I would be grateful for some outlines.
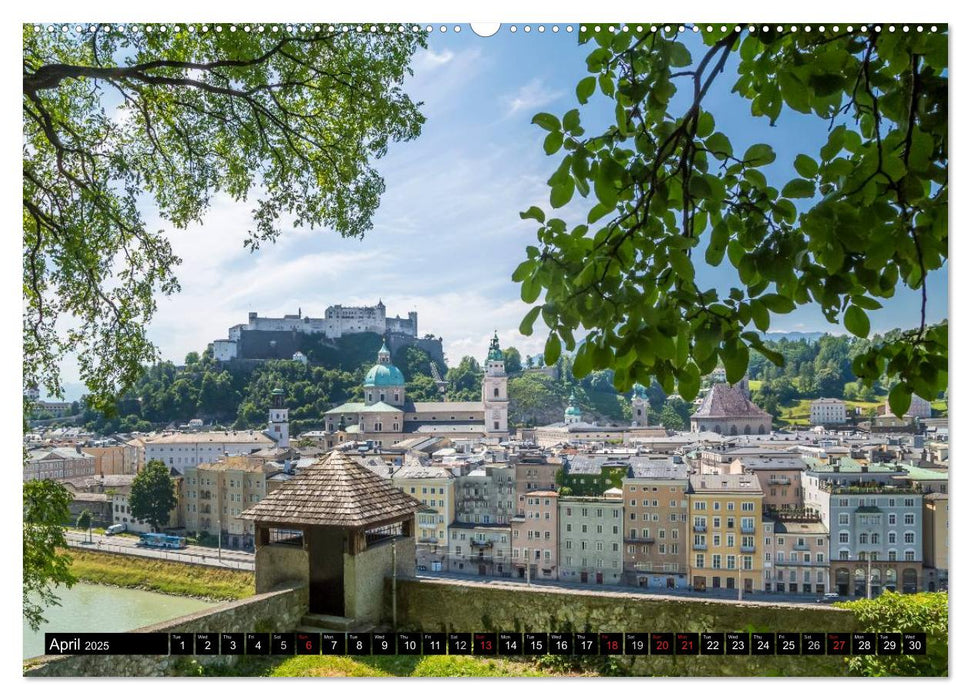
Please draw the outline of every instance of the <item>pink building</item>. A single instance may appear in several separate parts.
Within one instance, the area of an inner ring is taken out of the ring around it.
[[[512,565],[515,577],[526,578],[528,573],[529,579],[556,579],[558,575],[557,559],[558,541],[558,494],[554,491],[532,491],[518,496],[518,514],[511,519],[512,541]]]

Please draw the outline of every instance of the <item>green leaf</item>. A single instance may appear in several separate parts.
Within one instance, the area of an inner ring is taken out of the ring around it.
[[[903,416],[910,407],[912,396],[911,389],[903,383],[898,383],[889,391],[888,401],[891,411],[898,417]]]
[[[727,136],[720,132],[716,132],[708,137],[705,142],[705,147],[712,152],[714,156],[720,160],[724,160],[729,156],[733,156],[733,151],[731,143]]]
[[[558,130],[561,128],[559,119],[553,115],[548,113],[538,113],[532,118],[531,123],[533,123],[548,131]]]
[[[609,211],[614,209],[618,200],[618,192],[613,182],[603,173],[603,168],[594,181],[594,190],[600,203]]]
[[[783,197],[790,198],[805,198],[812,197],[815,193],[815,184],[808,180],[796,178],[787,183],[783,188],[781,193]]]
[[[587,76],[578,83],[576,90],[577,97],[580,104],[586,104],[596,89],[596,78],[593,76]]]
[[[800,154],[795,157],[794,165],[796,172],[801,176],[805,178],[814,178],[818,172],[818,163],[808,155]]]
[[[685,401],[690,402],[696,397],[700,388],[700,374],[697,367],[693,362],[689,362],[682,369],[678,375],[678,393]]]
[[[552,187],[550,197],[550,203],[553,208],[559,208],[566,205],[572,198],[575,187],[574,182],[571,178]]]
[[[682,67],[691,65],[691,55],[688,49],[680,42],[674,41],[669,44],[669,64],[674,67]]]
[[[819,97],[824,97],[841,91],[847,80],[842,75],[836,74],[811,74],[809,78],[809,86],[815,93]]]
[[[696,136],[700,138],[705,138],[712,134],[715,124],[714,116],[710,112],[701,111],[698,116],[697,123]]]
[[[580,130],[580,123],[579,110],[575,109],[572,109],[563,116],[563,126],[564,130],[574,133]]]
[[[544,150],[547,155],[551,155],[561,148],[563,141],[563,132],[556,130],[548,134],[544,141]]]
[[[848,331],[857,336],[863,338],[868,338],[870,329],[870,321],[865,311],[857,305],[850,305],[847,309],[844,315],[844,325]]]
[[[551,332],[546,342],[544,352],[544,361],[547,367],[555,364],[561,353],[561,343],[559,338],[555,333]]]
[[[519,326],[520,335],[529,336],[533,333],[533,326],[542,308],[541,306],[536,306],[531,309],[522,320]]]
[[[577,351],[572,364],[571,370],[574,377],[579,379],[588,375],[592,368],[592,357],[588,346],[585,342]]]
[[[795,304],[793,300],[787,297],[777,294],[765,294],[758,298],[758,301],[771,311],[778,314],[783,314],[791,312],[795,309]]]
[[[734,384],[740,381],[744,376],[747,371],[748,367],[749,354],[748,349],[745,345],[732,343],[725,346],[722,350],[720,354],[722,358],[726,372],[726,379],[729,383]]]
[[[757,299],[750,300],[749,306],[754,324],[760,331],[764,332],[768,331],[770,324],[770,316],[764,304]]]
[[[772,163],[776,157],[772,147],[767,144],[755,144],[747,149],[742,159],[751,167],[757,167]]]
[[[521,219],[534,219],[541,223],[545,223],[545,213],[541,209],[536,206],[532,206],[524,212],[520,212]]]

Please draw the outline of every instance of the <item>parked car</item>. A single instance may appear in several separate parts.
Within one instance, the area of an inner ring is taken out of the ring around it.
[[[120,523],[119,524],[115,524],[106,528],[105,533],[106,536],[111,536],[126,531],[127,528],[126,524]]]
[[[831,603],[839,601],[841,597],[838,593],[834,592],[824,594],[822,598],[817,599],[816,603]]]

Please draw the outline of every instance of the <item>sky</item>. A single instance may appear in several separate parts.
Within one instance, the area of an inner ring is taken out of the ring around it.
[[[371,229],[362,240],[341,238],[330,230],[285,229],[279,240],[251,254],[242,244],[251,225],[251,205],[218,196],[202,224],[179,230],[158,219],[148,206],[144,212],[150,229],[165,229],[183,262],[177,273],[183,289],[177,295],[161,297],[148,333],[164,359],[180,364],[189,351],[200,351],[253,311],[264,317],[293,313],[320,318],[330,304],[373,305],[382,299],[390,316],[418,312],[419,333],[441,336],[450,366],[468,354],[482,360],[495,330],[503,347],[516,346],[524,356],[542,353],[546,331],[539,322],[531,338],[519,335],[518,326],[528,308],[510,276],[536,238],[536,222],[521,220],[519,213],[534,204],[549,211],[547,180],[560,160],[543,154],[544,131],[529,122],[541,110],[560,115],[578,106],[574,86],[586,73],[585,58],[594,44],[578,45],[576,32],[524,32],[522,24],[514,34],[506,24],[491,38],[477,37],[466,24],[459,33],[432,31],[427,48],[416,53],[406,88],[427,119],[419,139],[390,145],[388,155],[374,163],[387,185]],[[780,184],[794,176],[792,161],[799,152],[815,153],[825,138],[825,122],[786,110],[775,127],[749,115],[747,104],[731,93],[733,65],[714,84],[705,104],[740,153],[751,143],[772,142],[778,159],[763,172]],[[873,332],[919,324],[920,294],[903,289],[884,309],[871,314]],[[773,331],[845,331],[830,325],[814,307],[801,307],[789,315],[773,318]],[[947,279],[944,270],[930,279],[928,319],[936,322],[947,315]],[[579,109],[588,134],[613,116],[605,99]],[[698,261],[700,283],[727,290],[733,268],[706,269]],[[570,226],[583,222],[591,204],[578,196],[558,213]],[[73,401],[83,393],[73,361],[64,363],[66,398]],[[699,39],[689,34],[685,39],[696,58],[701,54]]]

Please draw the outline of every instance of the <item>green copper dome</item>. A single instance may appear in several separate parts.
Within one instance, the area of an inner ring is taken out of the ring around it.
[[[569,416],[581,416],[582,414],[579,408],[571,405],[565,410],[565,414]]]
[[[385,341],[378,353],[378,363],[370,369],[365,378],[363,387],[387,387],[404,386],[405,380],[400,370],[391,363],[390,358],[390,352]]]
[[[402,386],[406,383],[403,375],[399,369],[393,365],[389,364],[377,364],[370,369],[365,378],[363,387],[383,387]]]

